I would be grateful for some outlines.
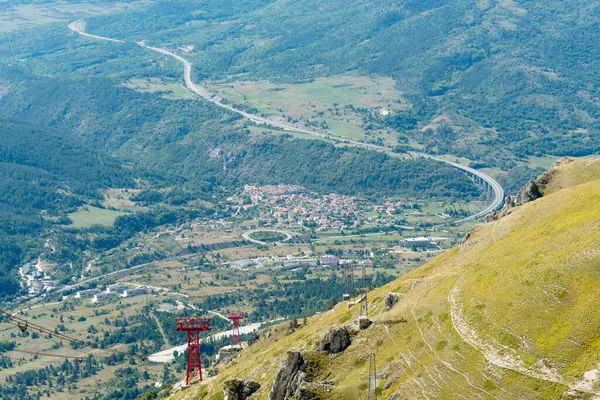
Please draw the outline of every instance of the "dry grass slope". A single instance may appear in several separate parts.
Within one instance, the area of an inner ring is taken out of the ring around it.
[[[441,255],[426,265],[371,293],[371,313],[374,325],[356,336],[348,350],[333,356],[311,353],[320,367],[316,380],[331,379],[336,381],[336,390],[326,395],[331,399],[364,399],[370,352],[376,352],[382,398],[405,399],[591,399],[600,397],[600,382],[583,381],[584,373],[593,378],[600,361],[600,234],[600,164],[584,159],[553,169],[545,197],[523,206],[507,217],[476,228],[465,243]],[[288,350],[312,351],[327,329],[345,324],[357,318],[358,308],[349,309],[341,302],[334,310],[310,318],[307,326],[289,335],[285,325],[271,329],[272,334],[268,339],[264,333],[261,340],[247,350],[234,362],[220,369],[219,375],[174,396],[179,399],[221,399],[221,382],[236,377],[254,379],[263,385],[256,398],[267,399],[271,384],[278,368]],[[390,291],[405,294],[391,311],[384,311],[383,298]],[[394,323],[404,317],[408,323]]]

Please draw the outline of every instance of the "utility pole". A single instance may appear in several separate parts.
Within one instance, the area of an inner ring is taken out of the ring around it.
[[[188,332],[188,354],[186,378],[186,386],[189,386],[190,378],[197,376],[201,382],[203,380],[201,361],[200,340],[201,332],[209,331],[211,329],[209,325],[211,318],[177,318],[175,319],[177,326],[176,331]]]
[[[368,383],[367,400],[377,400],[378,396],[376,391],[378,384],[376,370],[376,358],[375,353],[371,353],[370,356],[369,375],[368,379]]]

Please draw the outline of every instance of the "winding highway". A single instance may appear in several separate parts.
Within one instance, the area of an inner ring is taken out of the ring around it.
[[[184,58],[166,49],[148,46],[143,41],[135,43],[142,47],[173,58],[183,64],[185,85],[190,91],[202,98],[220,107],[236,113],[257,124],[262,124],[292,132],[299,133],[350,144],[373,150],[389,153],[393,150],[386,146],[364,143],[356,140],[340,137],[328,131],[318,131],[305,128],[296,127],[243,111],[222,102],[207,89],[194,83],[191,78],[192,64]],[[492,201],[485,209],[465,218],[451,222],[453,223],[463,223],[483,217],[495,211],[501,207],[504,201],[504,191],[502,187],[495,179],[481,171],[428,154],[417,152],[408,152],[411,156],[427,158],[447,164],[466,173],[476,183],[480,184],[485,191],[491,191]],[[80,20],[72,23],[67,27],[72,31],[89,38],[107,41],[115,43],[122,43],[126,41],[85,33],[85,22]]]

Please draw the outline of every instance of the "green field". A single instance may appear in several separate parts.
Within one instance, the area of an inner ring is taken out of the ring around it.
[[[82,206],[77,212],[69,214],[69,219],[73,222],[72,226],[79,228],[83,228],[90,227],[94,225],[98,225],[113,226],[115,219],[119,216],[125,215],[128,213],[94,207],[92,206]]]
[[[142,93],[153,93],[160,94],[164,99],[171,100],[176,100],[181,99],[188,100],[192,100],[197,97],[182,85],[184,84],[166,81],[156,77],[148,79],[131,79],[122,85],[124,86]]]
[[[238,81],[225,83],[213,82],[203,82],[210,90],[235,104],[243,104],[253,108],[266,115],[279,117],[290,122],[297,123],[317,129],[328,131],[335,135],[355,139],[366,139],[362,116],[344,107],[350,105],[374,110],[374,112],[388,112],[411,107],[395,88],[395,81],[390,78],[343,75],[316,79],[312,82],[299,84],[277,84],[266,81]],[[395,136],[382,131],[375,133],[376,137],[382,137],[387,144],[396,145]]]

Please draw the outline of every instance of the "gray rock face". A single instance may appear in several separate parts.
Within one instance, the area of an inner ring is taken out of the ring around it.
[[[495,221],[512,213],[516,207],[528,202],[533,201],[539,198],[543,197],[543,195],[540,191],[538,186],[535,181],[529,181],[519,192],[516,196],[506,196],[504,207],[500,210],[488,215],[487,222]]]
[[[534,181],[530,181],[520,190],[516,197],[515,202],[516,205],[520,205],[537,199],[542,197],[538,187]]]
[[[292,351],[287,353],[288,357],[281,365],[273,383],[272,389],[269,395],[269,400],[288,400],[294,395],[303,382],[309,381],[304,371],[307,365],[300,352]]]
[[[334,329],[326,333],[321,342],[319,349],[321,351],[326,351],[331,354],[335,354],[340,352],[344,350],[350,346],[351,342],[350,334],[345,326],[340,328]]]
[[[575,161],[576,159],[571,157],[565,156],[556,161],[553,165],[552,168],[555,168],[569,164]]]
[[[223,383],[224,400],[244,400],[248,399],[251,395],[258,391],[261,386],[260,384],[254,381],[248,380],[237,379],[233,379]]]
[[[296,351],[287,353],[288,357],[282,364],[275,378],[269,397],[270,400],[288,400],[292,399],[299,400],[309,400],[321,398],[319,393],[333,391],[335,385],[335,381],[329,380],[317,383],[313,383],[304,371],[308,365],[301,353]]]
[[[396,305],[399,301],[401,297],[402,296],[398,293],[390,293],[392,292],[388,293],[384,299],[385,306],[388,311]]]

